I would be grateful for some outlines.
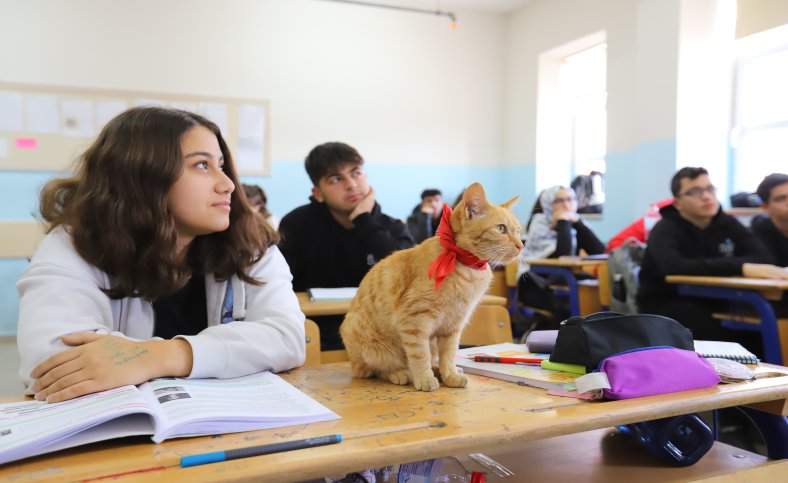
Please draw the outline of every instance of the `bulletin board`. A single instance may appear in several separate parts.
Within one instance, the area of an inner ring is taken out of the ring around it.
[[[110,90],[49,86],[0,82],[0,170],[49,171],[61,171],[71,168],[75,160],[89,147],[105,124],[116,115],[131,107],[149,105],[178,108],[198,113],[217,124],[230,148],[238,173],[245,175],[270,175],[270,109],[268,100]]]

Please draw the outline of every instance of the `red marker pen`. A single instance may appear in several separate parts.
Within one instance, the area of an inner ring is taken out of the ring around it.
[[[531,358],[509,357],[480,356],[474,356],[474,361],[477,362],[508,363],[513,364],[536,365],[540,365],[543,359],[539,358]]]

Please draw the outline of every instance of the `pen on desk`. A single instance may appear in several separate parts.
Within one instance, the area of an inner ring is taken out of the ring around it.
[[[446,423],[438,421],[422,421],[419,422],[377,429],[351,432],[344,437],[338,434],[270,444],[238,449],[187,456],[181,458],[180,467],[188,467],[231,460],[240,458],[256,456],[339,443],[344,440],[369,437],[419,429],[434,428],[446,428]]]
[[[504,363],[516,364],[531,365],[540,365],[543,359],[539,358],[504,357],[484,356],[474,356],[474,362],[481,362]]]
[[[181,457],[180,467],[187,467],[248,457],[288,451],[320,446],[338,443],[342,441],[342,436],[337,434],[318,437],[256,446],[201,454]]]

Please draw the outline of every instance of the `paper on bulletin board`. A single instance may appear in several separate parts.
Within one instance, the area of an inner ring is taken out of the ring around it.
[[[0,132],[23,132],[23,96],[20,92],[4,91],[0,91]]]
[[[199,114],[207,118],[216,124],[219,128],[223,137],[227,138],[228,130],[228,106],[224,103],[203,102],[199,104]]]
[[[8,141],[6,138],[0,138],[0,159],[7,159],[9,154]]]
[[[237,147],[235,155],[237,171],[259,171],[263,169],[264,159],[264,147],[261,139],[250,138],[238,138]]]
[[[239,105],[238,116],[238,132],[239,136],[236,150],[237,166],[239,171],[258,171],[262,169],[264,161],[265,113],[265,107],[261,105],[247,104]]]
[[[61,112],[63,120],[63,124],[62,131],[64,135],[75,137],[91,137],[94,135],[93,118],[93,102],[85,100],[63,100],[61,103]]]
[[[100,130],[105,125],[113,118],[128,108],[128,106],[126,102],[122,100],[109,100],[105,101],[98,101],[95,103],[96,123],[97,126]]]
[[[25,108],[27,127],[27,131],[33,133],[53,134],[58,132],[60,127],[60,115],[58,107],[58,98],[54,95],[43,95],[27,94],[25,97]]]
[[[148,98],[137,98],[135,101],[135,106],[144,106],[165,107],[167,105],[166,101],[160,99]]]
[[[178,102],[174,101],[168,105],[173,108],[195,113],[197,112],[197,103],[182,102]]]

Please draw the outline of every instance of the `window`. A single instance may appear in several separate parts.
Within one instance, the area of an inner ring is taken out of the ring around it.
[[[570,176],[573,180],[577,175],[588,175],[594,171],[604,174],[605,166],[607,114],[606,107],[606,44],[600,44],[591,48],[564,58],[559,73],[559,92],[564,101],[571,120],[571,130],[568,134],[571,140],[571,169]]]
[[[737,41],[737,79],[735,91],[733,125],[731,138],[732,152],[732,192],[753,192],[764,177],[772,172],[785,172],[788,151],[788,76],[788,26],[784,26]]]
[[[599,32],[541,54],[539,62],[539,89],[537,123],[536,184],[537,191],[555,185],[573,185],[578,195],[578,212],[600,213],[604,198],[603,176],[606,170],[607,92],[606,88],[607,72],[607,46],[604,32]]]

